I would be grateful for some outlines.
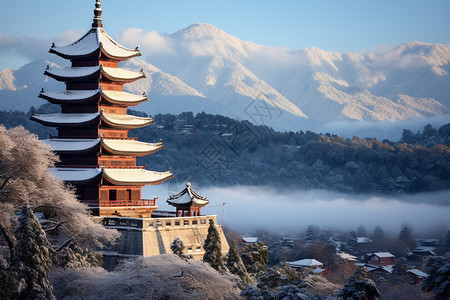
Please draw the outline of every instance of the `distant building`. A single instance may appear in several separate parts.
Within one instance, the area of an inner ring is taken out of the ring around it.
[[[301,259],[303,260],[299,260],[291,262],[287,262],[291,268],[311,268],[309,269],[323,268],[323,263],[314,259]]]
[[[409,280],[410,278],[410,283],[413,284],[421,284],[424,278],[428,277],[428,274],[425,273],[417,269],[412,269],[407,271],[408,275]]]
[[[376,252],[378,253],[369,254],[367,257],[366,262],[373,265],[377,266],[381,266],[394,265],[395,263],[395,256],[392,254],[388,252]]]

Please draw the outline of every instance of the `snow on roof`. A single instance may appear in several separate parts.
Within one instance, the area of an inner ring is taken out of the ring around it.
[[[145,74],[142,72],[137,72],[131,71],[121,68],[107,67],[103,67],[105,66],[101,65],[102,74],[109,79],[115,81],[131,82],[141,78],[145,78]]]
[[[184,189],[179,193],[175,195],[171,195],[166,201],[170,204],[174,206],[180,205],[184,205],[203,206],[209,204],[209,200],[204,196],[202,196],[198,194],[191,188],[191,185],[188,181],[186,184],[186,188]]]
[[[43,142],[51,147],[53,151],[58,152],[74,152],[87,151],[92,149],[98,146],[100,142],[100,139],[47,139],[41,141]]]
[[[52,174],[57,178],[65,182],[80,183],[93,180],[101,174],[101,170],[97,168],[50,168],[49,171]]]
[[[110,182],[116,185],[154,185],[159,184],[173,177],[173,175],[171,171],[162,172],[148,171],[144,169],[122,169],[102,168],[104,178]]]
[[[320,266],[324,264],[314,259],[303,259],[298,261],[288,262],[288,264],[292,267],[305,267]]]
[[[92,66],[90,67],[68,67],[64,68],[54,67],[50,67],[45,70],[44,74],[52,77],[57,80],[62,81],[82,79],[93,77],[98,74],[100,70],[100,66]]]
[[[121,91],[103,90],[102,89],[101,93],[104,98],[109,102],[117,104],[136,105],[140,103],[148,100],[147,96],[145,94],[141,95],[137,95]]]
[[[143,127],[148,125],[154,123],[153,119],[149,116],[148,118],[125,114],[116,114],[106,113],[102,110],[100,113],[102,121],[103,121],[110,126],[116,128],[130,129],[135,128]]]
[[[86,124],[93,122],[99,117],[99,113],[72,114],[60,113],[56,113],[54,114],[46,114],[38,115],[36,114],[31,116],[30,119],[38,122],[47,126],[59,127],[68,126],[82,126]]]
[[[256,243],[258,239],[257,237],[242,237],[243,240],[247,243]]]
[[[419,277],[420,277],[424,278],[429,276],[428,274],[421,271],[417,269],[409,269],[411,270],[407,270],[407,272],[411,273]]]
[[[313,273],[316,274],[320,274],[324,271],[326,270],[321,268],[317,268],[313,270]]]
[[[360,244],[364,243],[368,243],[373,242],[370,238],[364,237],[357,237],[357,242]]]
[[[345,260],[352,261],[357,261],[357,257],[344,252],[339,252],[337,255],[343,259]]]
[[[374,253],[371,255],[369,256],[373,256],[374,255],[381,258],[391,257],[395,257],[394,255],[388,252],[376,252],[378,253]]]
[[[73,43],[65,46],[52,46],[49,52],[54,53],[64,58],[71,59],[71,58],[91,56],[100,50],[108,57],[122,60],[141,55],[139,50],[126,48],[115,41],[105,32],[103,28],[97,27],[90,30],[82,37]]]
[[[100,88],[95,90],[69,90],[57,92],[46,92],[42,91],[39,95],[39,97],[47,100],[53,103],[61,104],[70,102],[71,103],[75,103],[92,101],[99,100]]]
[[[135,140],[119,139],[102,139],[101,143],[105,149],[113,154],[120,155],[130,155],[139,156],[152,154],[160,150],[164,149],[162,142],[156,143],[148,143],[140,142]]]

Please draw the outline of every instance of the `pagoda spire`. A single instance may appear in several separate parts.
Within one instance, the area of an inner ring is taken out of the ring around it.
[[[94,17],[92,25],[92,28],[101,28],[103,27],[102,20],[101,16],[102,12],[100,0],[96,0],[94,12]]]

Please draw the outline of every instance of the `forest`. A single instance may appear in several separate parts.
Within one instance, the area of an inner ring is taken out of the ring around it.
[[[450,189],[450,123],[436,129],[429,125],[425,126],[422,132],[413,133],[409,130],[403,130],[401,141],[378,140],[374,138],[355,137],[347,139],[334,135],[317,133],[308,131],[290,132],[279,132],[265,126],[257,126],[245,121],[239,121],[219,115],[183,113],[179,115],[162,114],[154,115],[155,125],[129,131],[129,136],[137,136],[141,142],[156,142],[162,139],[165,149],[154,154],[138,160],[139,164],[146,164],[147,168],[158,171],[171,169],[179,181],[189,180],[205,186],[212,185],[222,186],[249,185],[309,189],[325,189],[349,193],[372,193],[381,194],[425,192]],[[37,109],[32,108],[28,113],[16,112],[0,112],[0,118],[7,129],[19,125],[42,138],[57,134],[55,129],[47,128],[29,120],[29,116],[35,111],[39,113],[55,112],[58,108],[51,105],[44,105]],[[130,110],[130,114],[145,115],[140,112]]]

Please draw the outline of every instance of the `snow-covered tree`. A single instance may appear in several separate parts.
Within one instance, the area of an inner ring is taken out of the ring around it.
[[[307,242],[313,243],[317,238],[316,231],[317,233],[317,228],[314,226],[311,225],[307,227],[306,232],[304,238]]]
[[[366,237],[367,235],[367,234],[366,230],[363,225],[360,225],[357,229],[356,233],[358,237]]]
[[[58,180],[47,171],[58,159],[48,146],[39,141],[35,135],[31,134],[22,127],[13,128],[8,130],[0,124],[0,174],[0,233],[6,241],[10,254],[10,261],[14,256],[14,239],[13,235],[16,218],[14,213],[17,208],[24,205],[28,205],[36,212],[43,212],[47,218],[45,232],[56,231],[63,233],[58,236],[66,238],[53,240],[55,249],[60,250],[75,240],[78,246],[97,247],[102,245],[101,241],[112,242],[119,236],[115,230],[108,230],[101,225],[93,222],[85,205],[78,202],[72,189],[64,185],[62,181]]]
[[[424,279],[422,285],[422,290],[428,292],[432,291],[435,295],[433,299],[436,300],[445,300],[450,298],[450,253],[448,253],[442,257],[432,257],[428,262],[426,267],[426,271],[429,276]]]
[[[21,210],[18,221],[19,225],[15,233],[17,243],[15,249],[16,254],[13,259],[9,271],[9,284],[13,289],[13,294],[11,298],[24,299],[55,299],[49,279],[50,268],[52,263],[51,258],[51,253],[53,250],[38,220],[34,215],[32,209],[25,205]]]
[[[181,256],[183,253],[183,251],[185,248],[183,241],[178,237],[171,243],[170,248],[175,255]]]
[[[221,250],[221,241],[220,236],[217,230],[213,219],[209,219],[209,225],[207,237],[204,244],[205,253],[203,257],[203,261],[208,263],[215,269],[221,272],[228,272],[228,270],[224,263],[223,256]]]
[[[357,251],[358,247],[358,243],[357,236],[355,232],[356,231],[350,231],[346,239],[346,247],[347,251],[351,253],[355,253]]]
[[[247,284],[251,283],[251,279],[244,264],[243,263],[238,251],[237,246],[235,241],[233,241],[228,253],[226,257],[226,265],[230,273],[234,274],[239,276],[243,282]]]
[[[446,235],[444,243],[447,251],[450,251],[450,230],[449,230]]]
[[[400,231],[398,239],[402,241],[404,241],[412,239],[412,233],[410,227],[405,224],[403,224]]]
[[[339,291],[338,296],[339,299],[352,300],[372,300],[379,299],[380,293],[377,288],[374,282],[370,279],[368,279],[368,274],[367,270],[363,267],[359,267],[354,274],[350,277],[348,281],[344,286],[344,288]]]
[[[249,274],[254,274],[252,275],[258,276],[266,272],[266,265],[268,261],[268,247],[261,242],[256,242],[258,243],[253,243],[246,246],[242,252],[241,255],[242,260]]]
[[[377,225],[374,230],[374,240],[379,241],[383,240],[385,235],[385,234],[382,228],[378,225]]]

